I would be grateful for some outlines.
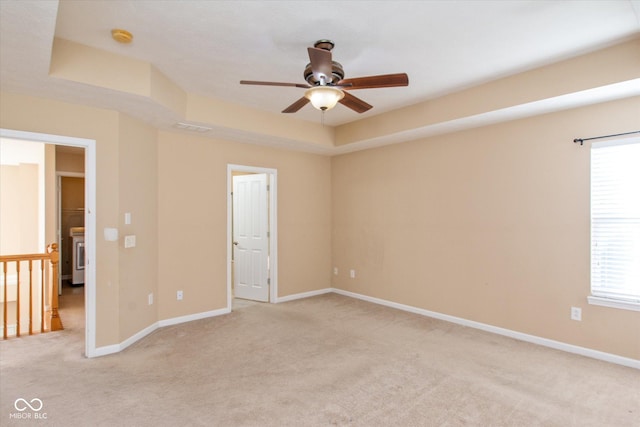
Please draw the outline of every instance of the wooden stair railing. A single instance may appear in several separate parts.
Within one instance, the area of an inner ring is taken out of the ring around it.
[[[39,294],[40,304],[39,311],[40,333],[62,330],[63,326],[58,311],[58,283],[59,253],[57,244],[53,243],[47,247],[47,252],[42,254],[4,255],[0,256],[0,263],[2,263],[3,279],[3,298],[2,302],[3,308],[3,339],[8,339],[9,320],[8,316],[9,296],[8,288],[10,284],[8,280],[9,266],[15,262],[15,284],[16,288],[15,297],[16,330],[15,336],[19,337],[21,333],[20,317],[21,305],[21,264],[28,263],[29,276],[28,281],[29,336],[33,334],[34,314],[34,287]],[[34,263],[39,266],[40,283],[34,283],[33,273]],[[50,310],[46,310],[44,301],[48,298],[50,305]]]

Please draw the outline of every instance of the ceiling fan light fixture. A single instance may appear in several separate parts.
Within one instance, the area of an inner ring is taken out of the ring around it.
[[[344,92],[338,88],[330,86],[324,86],[322,85],[313,87],[307,90],[306,91],[304,96],[308,99],[315,108],[322,111],[326,111],[332,109],[344,96]]]

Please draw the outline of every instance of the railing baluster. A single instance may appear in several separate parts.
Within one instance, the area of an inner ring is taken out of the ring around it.
[[[8,310],[8,299],[7,290],[8,286],[7,277],[7,262],[3,262],[3,293],[3,339],[7,339],[8,321],[8,316],[7,314]]]
[[[44,325],[45,318],[44,314],[45,314],[44,306],[45,284],[45,276],[44,271],[45,261],[43,258],[41,261],[41,286],[40,301],[40,305],[41,333],[45,333],[45,323]]]
[[[32,297],[33,281],[32,260],[29,260],[29,335],[33,335],[33,330],[32,326],[33,322],[33,301]]]
[[[21,281],[20,272],[21,274],[20,268],[21,262],[17,260],[16,265],[16,273],[17,277],[16,288],[16,337],[20,337],[20,285]]]

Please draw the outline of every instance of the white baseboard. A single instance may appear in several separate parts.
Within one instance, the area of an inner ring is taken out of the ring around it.
[[[21,336],[28,336],[29,334],[28,328],[29,324],[29,318],[27,317],[20,321]],[[7,337],[13,337],[17,336],[17,323],[13,323],[7,326]],[[41,334],[40,325],[40,317],[34,319],[31,327],[34,334]],[[0,336],[4,336],[4,326],[0,325]]]
[[[161,320],[152,324],[118,344],[110,345],[96,348],[94,352],[90,355],[87,356],[91,358],[103,356],[120,352],[158,329],[163,327],[216,316],[227,314],[231,311],[227,308],[210,311]]]
[[[7,327],[7,335],[8,337],[12,337],[16,336],[17,326],[17,324],[13,323],[15,324],[9,324]],[[4,336],[4,326],[0,326],[0,335]]]
[[[274,302],[278,303],[296,300],[315,296],[333,292],[333,288],[326,288],[324,289],[289,295],[279,298]]]
[[[167,319],[161,320],[157,323],[161,327],[169,326],[201,319],[227,314],[232,311],[228,308],[224,308],[220,309],[188,315]]]
[[[332,292],[342,295],[374,303],[421,315],[442,320],[461,325],[505,336],[519,340],[567,352],[633,368],[640,369],[640,360],[625,357],[600,351],[552,340],[482,323],[402,304],[347,291],[335,288],[332,288]]]
[[[596,350],[565,343],[474,321],[407,305],[335,288],[326,288],[318,290],[289,295],[277,299],[276,303],[291,301],[315,296],[333,292],[345,296],[441,320],[489,332],[527,342],[575,354],[633,368],[640,370],[640,360],[625,357]],[[158,321],[135,334],[119,344],[112,345],[96,348],[94,353],[87,357],[96,357],[120,352],[134,343],[147,336],[158,328],[231,313],[231,308],[224,308],[215,310],[172,318]]]
[[[158,322],[152,324],[140,331],[123,341],[120,345],[120,351],[121,351],[150,334],[159,328]]]
[[[110,345],[106,346],[98,347],[90,354],[85,355],[89,358],[99,357],[117,353],[123,350],[120,344],[113,344],[115,345]]]
[[[94,353],[87,357],[98,357],[120,352],[148,335],[157,329],[158,329],[158,322],[155,322],[147,327],[128,338],[121,343],[107,346],[100,347],[96,348]]]

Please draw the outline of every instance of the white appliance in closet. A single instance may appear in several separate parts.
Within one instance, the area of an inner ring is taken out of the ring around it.
[[[84,235],[84,227],[70,227],[70,236],[72,240],[72,276],[71,285],[84,284],[85,258]]]

